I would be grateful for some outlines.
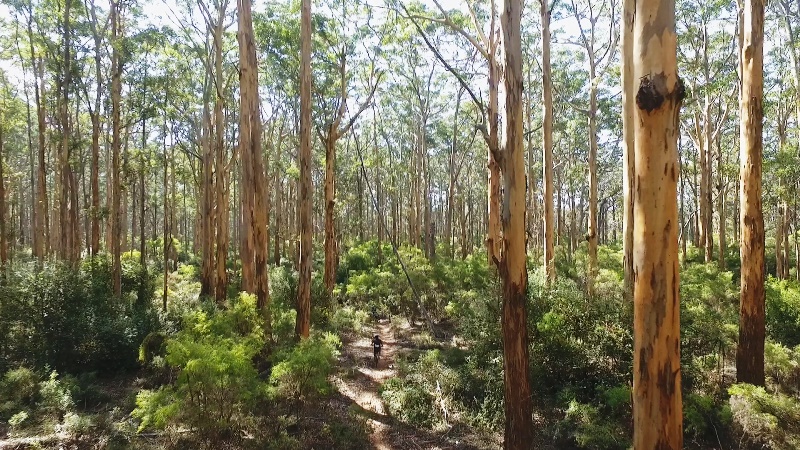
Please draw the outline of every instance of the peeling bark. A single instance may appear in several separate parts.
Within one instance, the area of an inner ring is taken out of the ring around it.
[[[763,386],[765,381],[764,366],[765,309],[764,266],[764,225],[762,204],[763,108],[763,48],[764,0],[744,0],[743,43],[740,59],[742,70],[742,92],[740,108],[740,246],[741,268],[739,339],[736,358],[737,381]]]
[[[633,232],[634,359],[633,391],[634,449],[681,449],[683,444],[680,354],[680,331],[677,192],[678,162],[677,141],[679,130],[678,114],[685,92],[677,74],[674,2],[660,2],[656,0],[636,0],[632,51],[633,79],[637,86],[634,131],[634,155],[633,214],[635,221]]]
[[[310,330],[310,303],[312,266],[311,211],[311,196],[312,192],[311,173],[311,35],[311,0],[301,0],[301,55],[300,78],[300,140],[299,163],[300,176],[299,187],[299,211],[300,245],[297,311],[295,333],[302,338],[308,338]]]
[[[522,0],[504,0],[501,14],[504,102],[501,111],[504,128],[501,140],[504,196],[503,200],[502,229],[503,242],[502,259],[498,267],[503,283],[502,325],[503,345],[505,424],[504,449],[529,449],[533,435],[532,401],[528,369],[529,357],[527,323],[527,278],[525,237],[526,187],[523,136],[523,87],[520,27],[522,6]]]

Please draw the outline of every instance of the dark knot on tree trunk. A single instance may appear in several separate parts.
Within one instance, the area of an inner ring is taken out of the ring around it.
[[[667,76],[663,73],[652,75],[646,75],[640,79],[640,86],[636,96],[636,102],[639,109],[650,112],[660,108],[666,99],[671,98],[675,103],[679,103],[684,99],[685,93],[685,88],[682,80],[678,78],[673,90],[670,92],[666,84]]]

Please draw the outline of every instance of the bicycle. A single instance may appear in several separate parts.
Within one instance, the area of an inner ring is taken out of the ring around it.
[[[377,368],[379,363],[380,355],[383,343],[382,342],[378,335],[375,335],[372,340],[373,350],[373,359],[374,367]]]

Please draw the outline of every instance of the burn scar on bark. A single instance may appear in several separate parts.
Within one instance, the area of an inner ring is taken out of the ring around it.
[[[640,375],[640,380],[643,385],[646,385],[649,379],[649,375],[648,367],[650,356],[652,352],[652,346],[647,346],[640,349],[639,361],[638,362],[639,365],[638,372]]]
[[[646,75],[640,79],[640,85],[636,97],[636,102],[639,109],[649,113],[659,108],[664,104],[665,100],[671,100],[677,104],[681,102],[685,95],[685,88],[681,79],[678,78],[672,91],[669,90],[666,82],[668,77],[663,73]]]
[[[636,102],[639,109],[649,112],[659,108],[663,103],[666,92],[665,78],[663,73],[653,77],[649,75],[641,78],[640,82],[640,86],[636,96]]]

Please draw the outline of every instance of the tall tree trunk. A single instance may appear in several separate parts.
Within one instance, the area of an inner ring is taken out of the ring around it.
[[[784,23],[786,27],[790,41],[788,46],[793,68],[792,72],[795,92],[800,92],[800,56],[798,56],[797,44],[795,36],[793,24],[795,15],[792,14],[791,5],[791,0],[779,0],[784,13]],[[798,236],[800,233],[797,228],[797,223],[794,228],[796,257],[796,279],[800,282],[800,246],[798,246]],[[788,262],[790,251],[788,244],[788,233],[785,233],[786,242],[784,246],[787,257],[787,263],[784,268],[788,276],[789,265]],[[795,109],[796,121],[800,122],[800,97],[795,96]],[[795,222],[799,213],[796,203],[794,206]],[[798,138],[800,138],[800,127],[797,127]],[[800,190],[800,181],[794,186]],[[796,156],[800,159],[800,150]],[[786,215],[789,211],[784,211]]]
[[[310,330],[310,305],[312,261],[311,197],[312,193],[311,172],[311,22],[311,0],[301,0],[301,56],[300,79],[300,147],[299,156],[300,184],[299,206],[300,212],[300,248],[297,311],[295,333],[302,338],[308,338]]]
[[[521,22],[522,0],[503,0],[501,22],[504,72],[503,81],[505,99],[503,111],[502,158],[504,193],[502,231],[503,240],[502,259],[498,266],[503,282],[502,319],[505,415],[506,419],[504,449],[528,449],[533,441],[532,399],[528,369],[529,358],[527,324],[527,277],[525,235],[526,185],[523,138],[523,109],[522,94],[523,88],[521,38]]]
[[[364,188],[365,178],[362,172],[360,170],[356,177],[356,188],[357,202],[357,216],[356,235],[358,242],[365,242],[365,223],[364,200],[365,202],[364,193]]]
[[[687,250],[688,235],[690,228],[690,219],[686,217],[686,213],[684,211],[686,201],[684,191],[685,193],[686,175],[684,166],[679,156],[680,176],[680,186],[681,214],[682,217],[681,222],[682,226],[681,237],[681,266],[685,267],[686,262]]]
[[[501,71],[493,57],[489,59],[489,103],[487,112],[489,131],[487,145],[488,190],[487,194],[488,222],[488,230],[486,242],[487,251],[490,265],[496,265],[500,261],[502,245],[501,202],[501,179],[500,175],[501,169],[497,156],[499,152],[498,128],[499,124],[498,95],[498,85]]]
[[[215,261],[215,280],[214,285],[215,299],[218,305],[223,305],[227,298],[228,277],[226,264],[228,258],[230,213],[229,208],[229,193],[228,188],[229,180],[226,148],[219,137],[216,141],[215,147],[216,161],[215,180],[216,196],[216,223],[215,248],[216,252]]]
[[[146,236],[145,232],[146,206],[146,190],[147,190],[145,173],[146,167],[146,161],[147,157],[145,155],[147,142],[146,125],[146,118],[142,119],[142,147],[140,155],[139,186],[140,184],[139,201],[140,212],[139,217],[139,262],[143,270],[147,272],[146,255]],[[165,184],[164,189],[167,189]]]
[[[576,216],[577,212],[575,201],[575,192],[572,190],[570,190],[569,195],[569,205],[570,209],[569,216],[569,253],[571,259],[575,252],[577,248],[577,229]]]
[[[6,217],[6,182],[3,167],[5,160],[4,137],[4,123],[0,122],[0,281],[5,281],[5,274],[8,268],[7,266],[9,259],[8,253],[9,251]],[[0,119],[5,119],[2,113],[0,113]],[[7,105],[3,105],[4,109]]]
[[[740,244],[741,274],[739,340],[737,350],[737,381],[763,386],[765,380],[764,365],[765,312],[764,263],[764,226],[761,189],[763,149],[762,133],[763,129],[763,60],[764,0],[744,0],[744,24],[743,47],[740,55],[742,67],[742,92],[740,110],[740,206],[741,240]]]
[[[102,94],[104,87],[102,61],[102,39],[99,32],[95,5],[92,1],[90,10],[91,16],[91,26],[95,47],[95,67],[96,87],[93,110],[90,112],[92,124],[91,177],[91,220],[90,255],[96,256],[100,248],[100,205],[99,172],[100,137],[101,132],[100,113]]]
[[[33,257],[36,257],[35,249],[37,241],[40,237],[36,236],[37,212],[37,205],[35,191],[35,174],[34,163],[35,157],[33,148],[32,121],[30,96],[27,89],[24,89],[26,109],[26,123],[28,155],[29,180],[31,189],[30,192],[30,221],[28,231],[30,235],[29,242],[32,248]],[[27,82],[27,74],[23,63],[23,82]],[[34,90],[35,88],[35,79],[34,81]]]
[[[57,192],[59,196],[59,211],[60,231],[58,248],[60,258],[75,264],[79,257],[79,253],[74,250],[80,246],[75,243],[78,228],[77,219],[77,211],[78,205],[73,202],[74,177],[71,166],[71,120],[69,112],[69,94],[72,82],[71,44],[72,30],[70,13],[72,4],[72,0],[65,0],[62,21],[63,39],[62,72],[57,82],[59,98],[58,102],[60,129],[61,138],[58,144],[58,159],[59,163],[58,174],[60,178],[60,188]]]
[[[622,39],[622,64],[621,73],[622,95],[623,153],[623,261],[624,294],[626,301],[633,302],[633,244],[634,222],[633,208],[634,198],[633,188],[635,183],[635,156],[634,145],[635,134],[634,130],[635,98],[633,72],[633,31],[636,7],[636,0],[623,0],[621,33]]]
[[[458,120],[460,109],[461,99],[463,92],[463,88],[458,90],[454,114],[452,138],[451,149],[449,157],[447,211],[446,222],[445,226],[447,239],[448,257],[453,260],[455,254],[453,221],[455,205],[456,173],[456,157],[458,150]]]
[[[798,202],[797,197],[794,197],[792,206],[793,212],[792,223],[794,240],[795,258],[795,279],[800,282],[800,224],[798,220],[800,217],[800,209],[798,209]],[[800,189],[800,180],[798,180],[797,188]],[[787,249],[787,255],[789,255],[792,250]]]
[[[381,157],[378,144],[378,123],[376,119],[376,109],[373,105],[372,111],[373,115],[373,146],[375,162],[375,189],[376,201],[382,211],[385,211],[385,205],[382,178],[382,170]],[[385,219],[376,210],[376,225],[377,229],[378,257],[378,262],[383,263],[383,243],[385,239]]]
[[[174,195],[171,203],[168,199],[169,173],[169,164],[170,158],[168,158],[166,141],[167,141],[166,111],[164,111],[163,126],[163,138],[162,145],[163,161],[164,165],[163,170],[163,194],[162,199],[164,207],[163,236],[163,268],[162,311],[167,312],[168,291],[170,267],[170,253],[172,246],[172,215],[174,211]],[[174,184],[172,184],[172,192],[174,192]],[[174,163],[174,156],[172,160]]]
[[[722,271],[726,270],[726,262],[725,257],[727,244],[726,229],[726,216],[725,201],[726,193],[725,184],[723,151],[721,143],[721,136],[718,134],[716,139],[718,171],[718,199],[719,229],[719,257],[718,266]]]
[[[225,83],[222,65],[223,31],[227,2],[218,4],[216,21],[214,25],[213,41],[214,61],[214,90],[215,94],[213,144],[215,157],[216,217],[215,298],[218,305],[222,304],[226,301],[227,295],[228,280],[226,266],[228,253],[229,233],[229,205],[227,152],[224,143],[224,136],[225,132],[223,107],[225,100]]]
[[[553,202],[553,143],[552,139],[553,115],[552,81],[550,57],[550,30],[549,25],[550,21],[549,0],[540,0],[541,4],[542,36],[543,118],[543,169],[544,187],[543,191],[544,203],[544,263],[548,281],[553,282],[556,276],[554,261],[554,225]]]
[[[116,297],[121,297],[121,224],[120,199],[121,195],[120,170],[120,151],[121,145],[120,136],[121,78],[122,66],[119,53],[121,36],[120,21],[119,0],[111,0],[111,8],[110,17],[112,29],[112,67],[111,71],[112,81],[111,89],[112,105],[112,162],[111,167],[112,189],[111,227],[112,278],[113,292]]]
[[[710,116],[711,104],[710,97],[707,93],[705,96],[705,104],[702,116],[703,123],[702,128],[702,136],[697,138],[700,142],[698,159],[700,178],[699,211],[699,239],[704,251],[704,260],[707,264],[713,260],[713,220],[711,196],[711,135]]]
[[[412,230],[413,242],[417,248],[421,248],[423,244],[423,236],[422,225],[423,221],[422,186],[424,179],[424,170],[421,147],[421,143],[424,138],[424,134],[421,128],[423,125],[417,123],[416,138],[413,160],[414,161],[412,201],[415,209],[413,226]]]
[[[789,273],[791,256],[790,251],[789,235],[790,233],[790,218],[788,202],[784,199],[782,202],[782,210],[783,214],[781,220],[783,225],[783,231],[782,235],[783,239],[783,245],[784,253],[782,258],[784,263],[783,268],[782,279],[788,279],[790,275]]]
[[[594,64],[594,55],[589,55],[590,61],[590,80],[592,80],[590,88],[589,126],[590,140],[589,159],[588,163],[589,167],[589,199],[588,232],[587,236],[588,246],[588,259],[587,292],[589,296],[593,296],[595,292],[595,282],[598,272],[597,250],[598,244],[598,234],[597,230],[598,224],[597,214],[598,192],[597,161],[598,144],[597,143],[597,87],[594,81],[596,76]]]
[[[323,142],[326,151],[325,186],[325,238],[324,247],[325,251],[324,284],[329,296],[333,291],[338,263],[338,254],[337,237],[335,227],[335,190],[336,176],[335,172],[336,156],[336,144],[339,138],[346,134],[371,102],[380,76],[376,78],[369,95],[366,100],[344,126],[340,127],[345,115],[347,102],[347,82],[346,49],[342,48],[340,55],[339,72],[340,91],[339,96],[339,106],[325,133]],[[373,72],[370,77],[375,74],[373,65]]]
[[[28,15],[27,20],[27,28],[28,42],[31,59],[31,66],[34,77],[34,94],[37,116],[37,129],[38,145],[37,149],[38,161],[38,168],[36,173],[35,194],[35,202],[33,210],[33,246],[32,253],[37,259],[39,268],[47,252],[49,238],[48,205],[46,178],[45,141],[46,134],[44,94],[45,88],[43,61],[36,53],[33,38],[32,24],[34,19],[32,1],[26,5]]]
[[[239,152],[241,156],[242,176],[242,209],[245,226],[243,235],[242,260],[243,274],[248,272],[250,279],[245,285],[256,295],[258,308],[265,321],[267,338],[271,338],[270,318],[268,312],[269,296],[267,256],[268,226],[266,200],[268,192],[261,148],[261,137],[260,100],[258,90],[258,69],[252,19],[252,5],[250,0],[238,0],[238,33],[240,68],[240,135]],[[282,145],[278,141],[278,149]]]
[[[276,152],[273,183],[275,187],[274,191],[275,217],[273,255],[274,264],[279,265],[281,261],[282,247],[282,240],[284,235],[282,234],[283,210],[283,201],[282,197],[283,191],[283,187],[281,175],[281,161],[282,145],[277,145]]]
[[[327,293],[332,294],[335,283],[336,262],[337,248],[335,225],[335,172],[336,144],[337,136],[335,127],[339,125],[333,122],[329,128],[324,144],[325,148],[325,179],[324,194],[325,198],[324,223],[325,229],[324,250],[325,254],[324,269],[324,283]]]
[[[677,199],[678,156],[677,147],[679,109],[684,96],[684,88],[677,74],[674,1],[637,0],[635,7],[637,13],[633,21],[633,80],[637,87],[634,133],[634,201],[633,212],[635,219],[633,234],[634,326],[633,402],[634,449],[680,449],[683,445],[680,357],[680,330]]]
[[[784,265],[783,256],[784,252],[783,245],[783,235],[784,231],[783,226],[783,214],[782,205],[778,204],[775,217],[776,221],[775,250],[776,268],[775,275],[777,279],[783,279],[783,263]]]
[[[140,212],[144,212],[139,207],[139,195],[140,190],[139,186],[140,184],[138,176],[141,171],[138,171],[138,173],[134,173],[130,180],[131,186],[130,190],[131,198],[131,236],[130,247],[131,251],[135,248],[134,241],[139,232],[138,228]],[[123,206],[126,211],[128,209]]]
[[[133,228],[134,220],[129,221],[129,211],[131,211],[132,220],[135,217],[135,178],[131,177],[128,160],[128,149],[130,134],[130,129],[126,126],[121,151],[122,164],[121,171],[121,202],[120,212],[121,232],[121,253],[129,251],[132,247],[132,242],[134,233],[130,232],[131,240],[132,241],[128,242],[129,232]],[[129,208],[129,202],[134,207]],[[124,185],[129,184],[131,187]]]
[[[202,262],[201,267],[201,296],[209,296],[214,295],[215,268],[214,263],[214,235],[215,225],[214,194],[214,149],[211,143],[211,123],[209,105],[209,85],[208,74],[206,74],[206,81],[202,119],[202,172],[200,224]]]
[[[528,210],[531,214],[527,218],[528,230],[527,228],[528,238],[527,247],[533,254],[532,256],[535,261],[539,256],[539,245],[541,245],[541,239],[538,232],[538,203],[537,199],[538,183],[535,171],[536,166],[535,161],[535,151],[533,127],[534,100],[532,89],[527,89],[525,93],[527,101],[526,114],[525,114],[527,133],[527,161],[528,165],[527,176],[527,186]],[[532,64],[527,64],[526,79],[528,87],[533,85],[532,69],[531,68]]]
[[[425,124],[422,128],[421,151],[422,168],[423,172],[422,177],[424,185],[424,190],[423,194],[424,198],[424,229],[425,251],[426,257],[430,260],[435,259],[435,231],[433,221],[433,215],[431,203],[431,194],[430,166],[428,151],[426,141]]]

